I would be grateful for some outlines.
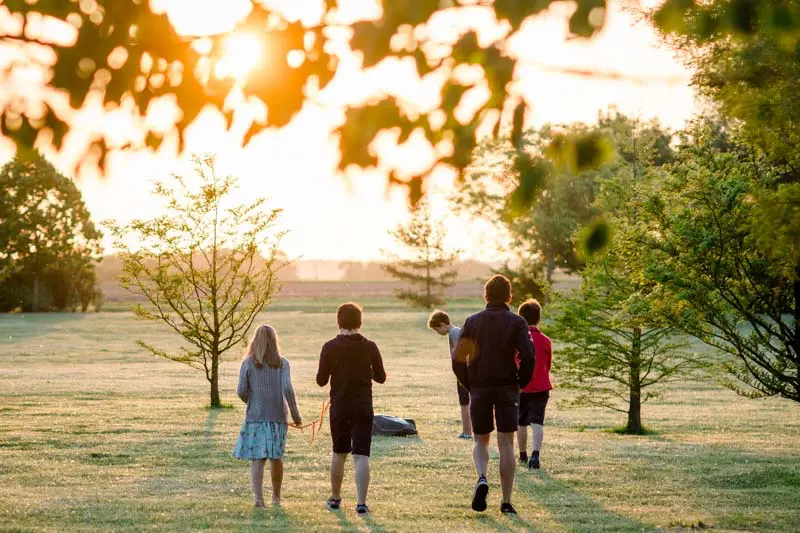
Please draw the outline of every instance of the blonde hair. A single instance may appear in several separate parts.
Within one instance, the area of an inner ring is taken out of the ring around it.
[[[280,349],[277,334],[274,328],[265,324],[259,326],[256,330],[250,342],[246,353],[246,357],[252,358],[256,367],[261,368],[265,361],[268,366],[272,368],[281,368],[281,362]]]

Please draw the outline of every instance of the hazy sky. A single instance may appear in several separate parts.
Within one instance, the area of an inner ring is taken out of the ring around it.
[[[283,208],[282,226],[290,231],[282,246],[291,257],[373,260],[391,242],[386,232],[407,216],[405,193],[399,189],[387,191],[385,177],[381,171],[354,172],[344,176],[337,174],[338,148],[329,133],[341,116],[341,108],[327,102],[357,101],[376,90],[402,91],[420,102],[433,94],[422,84],[409,82],[401,69],[385,67],[372,74],[359,73],[354,60],[343,64],[344,73],[333,82],[322,105],[308,105],[285,129],[268,131],[256,137],[246,149],[239,148],[240,133],[226,134],[220,117],[208,112],[189,130],[188,151],[218,153],[221,170],[240,176],[240,198],[267,196],[272,206]],[[657,118],[670,128],[679,128],[695,111],[694,95],[688,85],[688,73],[668,49],[659,46],[655,34],[644,24],[635,24],[630,16],[614,9],[604,32],[590,42],[566,40],[565,6],[561,5],[526,25],[511,47],[521,59],[520,81],[515,89],[533,106],[526,125],[533,126],[549,122],[594,121],[598,113],[612,105],[629,114]],[[113,155],[109,175],[102,177],[84,171],[77,182],[95,219],[146,217],[160,208],[150,195],[149,178],[185,171],[186,164],[169,155],[143,151]],[[180,31],[211,31],[229,28],[247,10],[248,0],[196,0],[190,1],[162,0],[153,3],[166,8]],[[451,219],[450,244],[465,250],[468,256],[490,260],[496,255],[487,226]],[[415,146],[399,148],[388,142],[381,152],[381,165],[424,165],[425,153]],[[452,175],[437,173],[431,183],[432,204],[441,215],[447,211],[443,198],[452,186]],[[557,72],[560,67],[619,73],[642,82],[570,75]],[[456,24],[476,25],[488,34],[494,31],[489,19],[476,12],[474,19],[460,21]],[[298,5],[313,6],[319,2],[283,2],[270,2],[287,6],[299,16]],[[367,0],[349,3],[350,10],[373,9]],[[110,119],[91,118],[106,125]]]

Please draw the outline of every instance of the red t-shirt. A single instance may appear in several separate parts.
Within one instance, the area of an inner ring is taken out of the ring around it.
[[[524,393],[532,393],[553,390],[549,375],[552,364],[552,343],[550,338],[545,335],[535,326],[529,326],[529,330],[535,349],[535,364],[533,376],[529,384],[521,391]]]

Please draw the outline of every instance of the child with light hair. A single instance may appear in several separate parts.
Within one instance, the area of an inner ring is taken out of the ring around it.
[[[256,507],[264,507],[263,482],[265,464],[269,459],[272,487],[272,505],[280,505],[283,474],[283,459],[287,436],[287,406],[295,425],[301,425],[302,421],[291,380],[289,361],[280,354],[280,347],[275,329],[268,325],[261,325],[256,329],[241,365],[237,391],[239,398],[246,403],[246,414],[233,453],[236,458],[251,461],[251,478]]]

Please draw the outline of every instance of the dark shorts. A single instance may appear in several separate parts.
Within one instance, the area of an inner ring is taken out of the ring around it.
[[[495,420],[498,432],[509,433],[517,431],[519,414],[519,391],[516,385],[507,386],[472,388],[470,392],[470,415],[474,434],[487,434],[495,430]]]
[[[457,382],[457,389],[459,401],[459,405],[464,406],[468,406],[470,403],[470,395],[468,390],[459,382]]]
[[[330,416],[330,428],[334,453],[343,454],[351,453],[366,456],[370,456],[373,419],[373,413],[336,413],[332,412]]]
[[[533,424],[537,424],[544,425],[544,420],[546,407],[549,399],[549,391],[544,391],[533,393],[520,393],[519,426],[527,426]]]

